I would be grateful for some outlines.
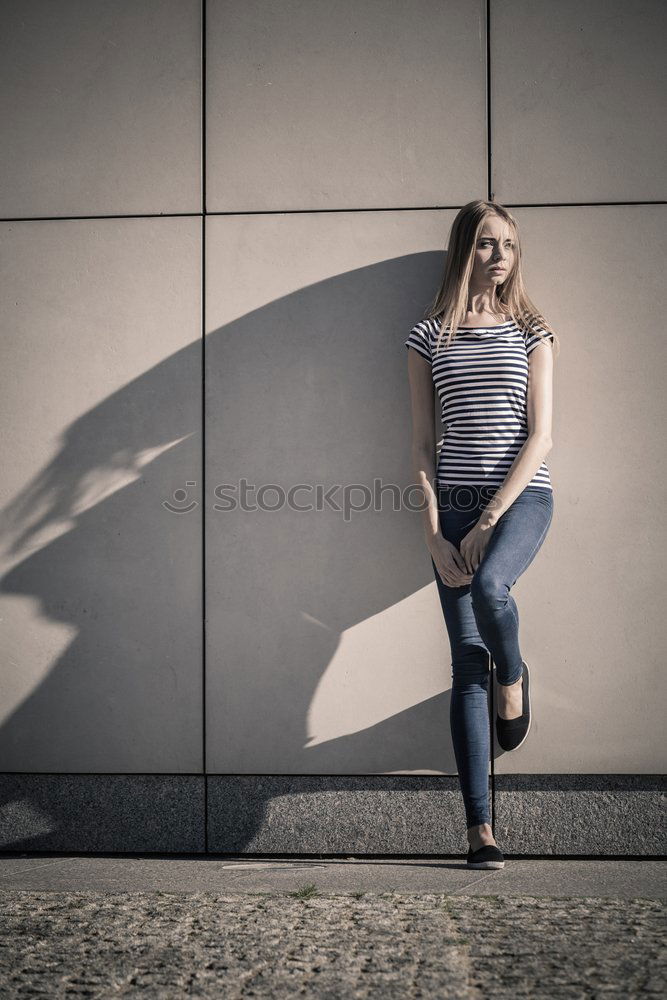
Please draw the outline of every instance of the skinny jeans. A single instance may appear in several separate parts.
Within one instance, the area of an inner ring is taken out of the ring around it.
[[[450,727],[468,828],[475,825],[491,822],[488,785],[490,746],[489,680],[492,660],[496,669],[496,679],[499,684],[511,685],[522,677],[522,657],[519,644],[519,613],[510,589],[534,559],[547,534],[553,515],[553,490],[538,486],[527,486],[497,521],[480,562],[469,584],[452,588],[444,584],[431,558],[451,649],[451,676]],[[498,487],[467,485],[439,486],[437,491],[440,529],[444,537],[458,548],[464,537],[476,523]]]

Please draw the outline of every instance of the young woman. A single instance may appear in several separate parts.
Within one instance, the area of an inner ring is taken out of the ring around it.
[[[534,559],[547,534],[553,516],[553,490],[545,458],[552,446],[552,380],[554,356],[560,349],[557,335],[528,297],[523,283],[518,225],[510,213],[496,202],[477,200],[462,207],[452,224],[442,284],[431,308],[406,339],[413,428],[412,453],[415,476],[424,493],[423,525],[451,647],[452,673],[450,724],[467,824],[469,868],[504,868],[504,858],[493,837],[488,790],[490,747],[488,681],[494,661],[496,681],[496,731],[499,745],[508,752],[524,743],[530,727],[529,669],[520,652],[518,608],[509,590]],[[437,460],[434,421],[437,391],[444,435]]]

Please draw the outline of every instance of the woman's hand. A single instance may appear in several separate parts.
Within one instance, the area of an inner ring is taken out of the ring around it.
[[[460,544],[460,552],[464,562],[466,571],[474,574],[482,559],[493,532],[495,524],[482,517],[464,537]]]
[[[440,533],[431,540],[428,547],[439,575],[445,584],[450,587],[460,587],[469,584],[473,575],[467,572],[464,560],[457,548]]]

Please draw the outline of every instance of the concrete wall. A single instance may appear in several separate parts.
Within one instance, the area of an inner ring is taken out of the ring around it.
[[[491,195],[514,210],[522,229],[528,290],[562,337],[555,377],[554,447],[548,460],[555,492],[554,522],[539,557],[513,590],[521,612],[522,652],[532,668],[534,727],[524,748],[489,761],[495,825],[515,851],[592,852],[637,853],[665,850],[656,817],[665,770],[663,719],[665,477],[659,460],[664,426],[662,290],[667,225],[662,47],[667,14],[660,0],[571,2],[546,0],[191,0],[7,0],[3,7],[0,190],[2,332],[2,654],[0,684],[0,848],[12,849],[433,852],[465,846],[464,819],[449,732],[450,654],[419,515],[389,503],[363,511],[222,509],[217,486],[305,486],[296,503],[313,501],[313,489],[356,484],[353,503],[377,480],[403,490],[411,481],[405,335],[436,291],[448,229],[461,203]]]

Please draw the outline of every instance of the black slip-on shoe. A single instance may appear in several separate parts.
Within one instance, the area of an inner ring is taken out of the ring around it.
[[[505,721],[496,711],[496,732],[499,745],[504,751],[513,751],[522,745],[526,739],[530,730],[531,720],[530,685],[528,665],[522,660],[523,671],[522,696],[522,714],[516,718]]]
[[[469,848],[467,859],[467,867],[478,869],[498,869],[503,868],[505,863],[504,856],[500,850],[496,845],[484,845],[475,851]]]

